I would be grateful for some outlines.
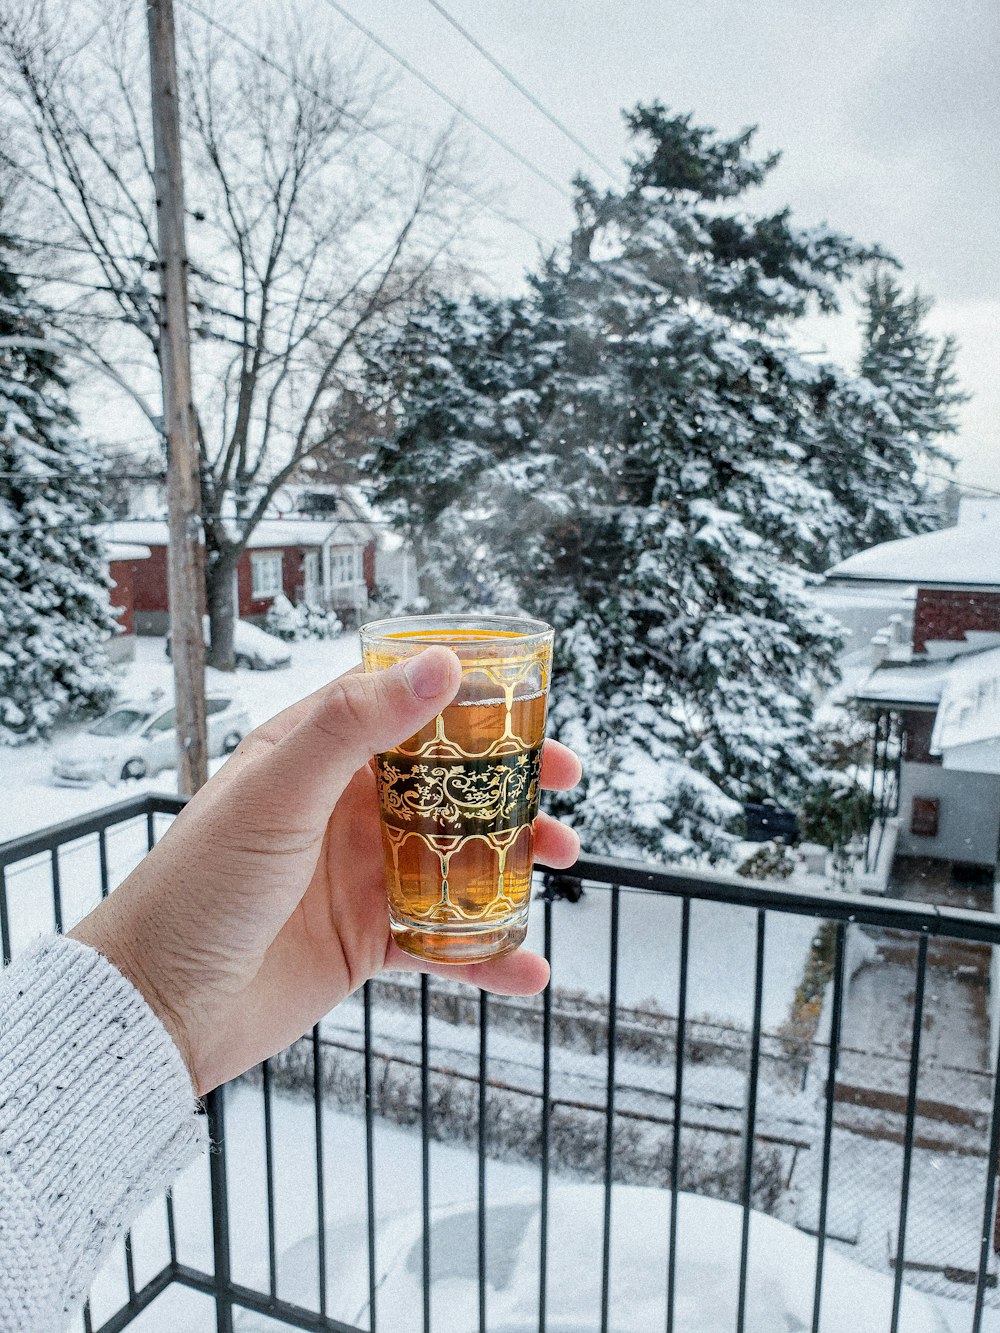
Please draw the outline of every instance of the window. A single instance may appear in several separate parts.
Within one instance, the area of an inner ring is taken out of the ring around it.
[[[272,598],[282,592],[282,554],[278,552],[255,553],[251,555],[252,598]]]
[[[338,548],[331,550],[330,561],[330,575],[331,585],[340,586],[352,584],[360,578],[360,551],[355,548]]]
[[[911,813],[911,832],[914,836],[929,837],[936,837],[939,830],[940,804],[939,800],[935,798],[914,796],[912,800]]]
[[[162,714],[151,723],[146,730],[146,735],[157,735],[174,729],[175,725],[175,716],[176,710],[172,708]]]
[[[89,728],[89,734],[101,737],[118,737],[133,733],[138,730],[148,720],[148,713],[127,709],[118,709],[108,715]]]
[[[307,588],[316,588],[320,582],[320,566],[319,551],[310,551],[305,554],[304,561],[304,583]]]

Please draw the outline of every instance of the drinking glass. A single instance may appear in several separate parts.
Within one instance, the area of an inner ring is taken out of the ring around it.
[[[533,861],[533,822],[538,811],[540,770],[555,631],[542,621],[509,617],[471,616],[418,616],[377,621],[360,628],[364,669],[377,672],[438,643],[453,649],[462,664],[461,686],[453,702],[434,720],[394,750],[375,757],[392,935],[399,947],[418,958],[456,964],[483,960],[515,949],[525,938]]]

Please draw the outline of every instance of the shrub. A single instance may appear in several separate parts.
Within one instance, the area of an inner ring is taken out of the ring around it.
[[[868,825],[869,796],[865,788],[845,773],[834,773],[818,783],[807,794],[800,809],[800,825],[804,839],[834,849],[845,847],[856,835],[865,833]]]
[[[785,845],[778,843],[764,843],[737,867],[737,873],[746,878],[761,880],[777,878],[786,879],[793,873],[796,867],[795,859]]]
[[[285,641],[296,642],[311,639],[324,640],[339,636],[343,631],[343,625],[334,612],[302,603],[294,605],[280,593],[273,601],[265,617],[263,627],[269,633]]]

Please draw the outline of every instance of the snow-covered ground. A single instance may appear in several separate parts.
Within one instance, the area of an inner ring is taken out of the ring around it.
[[[688,1015],[749,1028],[752,1021],[757,912],[739,905],[692,902],[688,971]],[[619,912],[619,1004],[638,1007],[649,1000],[666,1013],[677,1013],[679,969],[680,901],[643,892],[622,891]],[[552,949],[554,978],[559,987],[607,995],[609,986],[611,894],[593,887],[578,903],[557,902],[553,911]],[[790,1001],[800,980],[817,923],[806,917],[771,915],[766,921],[762,1021],[765,1030],[774,1030],[788,1018]],[[543,949],[543,914],[536,905],[529,917],[528,946]]]
[[[273,1102],[277,1287],[279,1297],[316,1307],[319,1289],[314,1119],[310,1101],[276,1094]],[[327,1110],[322,1119],[326,1169],[327,1289],[331,1315],[364,1326],[366,1233],[364,1121]],[[477,1325],[468,1274],[476,1271],[475,1214],[477,1158],[471,1151],[432,1143],[430,1153],[430,1198],[438,1223],[432,1230],[432,1317],[438,1333],[466,1333]],[[613,1195],[611,1325],[628,1333],[663,1326],[669,1193],[616,1186]],[[678,1311],[684,1333],[720,1333],[733,1327],[732,1308],[739,1258],[739,1209],[715,1201],[695,1199],[680,1215]],[[237,1085],[226,1098],[233,1280],[267,1292],[269,1280],[262,1098],[259,1089]],[[393,1300],[419,1280],[419,1229],[421,1145],[417,1134],[376,1121],[374,1159],[379,1272],[394,1274],[383,1283],[383,1324]],[[601,1208],[581,1205],[582,1191],[601,1193],[554,1176],[549,1231],[548,1311],[550,1328],[597,1328],[601,1258]],[[759,1214],[751,1226],[749,1333],[808,1327],[815,1258],[814,1240]],[[859,1267],[831,1247],[827,1254],[824,1333],[882,1333],[888,1326],[892,1279]],[[211,1272],[211,1225],[206,1164],[200,1161],[181,1177],[174,1192],[180,1262]],[[488,1227],[488,1269],[495,1274],[517,1262],[505,1288],[488,1288],[491,1317],[500,1315],[506,1292],[537,1289],[537,1246],[505,1244],[500,1215],[492,1211],[492,1235]],[[201,1333],[214,1326],[208,1298],[174,1288],[133,1324],[138,1333]],[[535,1167],[490,1161],[487,1166],[487,1200],[492,1209],[503,1203],[535,1212],[539,1195],[540,1175]],[[902,1326],[909,1333],[965,1332],[971,1324],[970,1305],[907,1293]],[[168,1257],[164,1207],[157,1202],[132,1230],[137,1282],[148,1280]],[[124,1262],[120,1253],[106,1266],[92,1292],[95,1323],[113,1313],[125,1296]],[[239,1326],[248,1332],[284,1326],[242,1315]],[[1000,1314],[986,1311],[982,1333],[1000,1333]],[[449,1234],[448,1207],[463,1220],[459,1236]],[[581,1303],[590,1296],[595,1307],[583,1323]],[[532,1323],[504,1323],[505,1329],[528,1329]],[[395,1320],[385,1326],[401,1332],[405,1325]]]

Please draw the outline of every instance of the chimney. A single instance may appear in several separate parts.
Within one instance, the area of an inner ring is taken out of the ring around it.
[[[873,667],[879,667],[886,661],[890,654],[892,641],[892,630],[888,626],[879,630],[870,641],[871,655],[871,660]]]

